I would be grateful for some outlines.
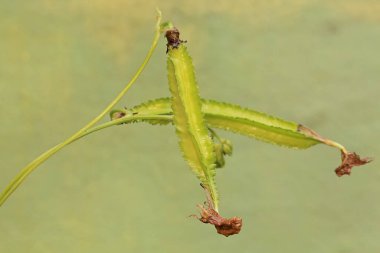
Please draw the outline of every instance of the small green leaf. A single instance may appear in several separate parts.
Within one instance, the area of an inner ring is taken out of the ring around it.
[[[226,139],[222,139],[221,141],[223,154],[226,155],[227,155],[231,156],[233,151],[233,146],[231,142],[232,141],[230,141]]]
[[[223,148],[221,143],[215,143],[214,147],[216,158],[216,168],[223,168],[225,166],[225,162]]]

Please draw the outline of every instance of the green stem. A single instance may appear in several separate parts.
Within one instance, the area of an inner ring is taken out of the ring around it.
[[[118,119],[114,120],[101,124],[89,129],[81,135],[76,138],[73,142],[85,136],[95,132],[112,126],[119,125],[125,123],[129,123],[135,121],[153,120],[168,121],[172,121],[173,116],[171,115],[158,115],[154,114],[150,115],[147,114],[143,115],[128,115]]]
[[[82,128],[67,139],[61,143],[48,150],[31,162],[21,170],[1,194],[0,197],[0,207],[26,178],[41,164],[54,154],[72,142],[82,137],[88,133],[85,132],[98,122],[117,104],[130,88],[137,79],[143,70],[150,59],[157,45],[161,32],[161,12],[157,10],[158,15],[156,24],[155,35],[151,47],[148,52],[142,64],[138,69],[135,74],[130,81],[124,88],[108,106],[97,116]]]

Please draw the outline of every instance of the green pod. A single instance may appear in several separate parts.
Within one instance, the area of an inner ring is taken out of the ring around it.
[[[204,113],[207,125],[213,128],[218,128],[237,133],[276,145],[299,149],[305,149],[322,142],[322,140],[314,136],[307,133],[300,127],[301,125],[294,122],[285,120],[250,109],[241,107],[237,105],[202,99],[202,112]],[[171,107],[172,102],[170,98],[162,98],[146,102],[134,107],[131,111],[144,115],[150,115],[154,114],[161,115],[170,115],[173,113]]]
[[[363,165],[370,162],[371,158],[362,158],[354,152],[350,152],[342,145],[332,140],[323,137],[313,130],[295,122],[283,120],[251,109],[243,108],[237,105],[230,104],[209,100],[201,100],[202,104],[202,111],[205,115],[206,121],[209,127],[219,128],[255,138],[259,140],[286,147],[300,149],[305,149],[321,143],[339,149],[341,153],[342,164],[334,170],[338,176],[350,175],[352,167]],[[153,101],[149,101],[133,108],[145,115],[149,115],[160,112],[164,115],[169,115],[172,113],[170,107],[171,103],[171,99],[167,98],[162,98]],[[225,153],[229,154],[229,147],[227,147]]]
[[[215,181],[216,156],[214,150],[214,143],[209,135],[202,111],[202,107],[191,58],[188,53],[186,48],[179,39],[173,42],[173,34],[167,31],[168,45],[168,49],[167,66],[169,87],[172,97],[172,101],[171,106],[173,114],[173,122],[175,126],[177,135],[179,139],[179,144],[184,157],[193,171],[200,180],[203,186],[209,191],[215,210],[218,210],[218,198]],[[174,29],[172,32],[179,36],[178,30]]]

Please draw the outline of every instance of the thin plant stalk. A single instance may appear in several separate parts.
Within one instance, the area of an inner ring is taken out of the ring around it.
[[[86,134],[86,131],[92,127],[102,119],[122,98],[131,87],[140,75],[144,69],[151,57],[158,43],[161,32],[161,13],[157,8],[157,17],[155,33],[153,41],[151,46],[143,62],[127,85],[123,89],[115,98],[114,100],[109,103],[107,107],[92,120],[82,128],[71,136],[61,143],[55,146],[43,153],[23,168],[0,195],[0,207],[26,178],[40,165],[50,157],[69,144]]]

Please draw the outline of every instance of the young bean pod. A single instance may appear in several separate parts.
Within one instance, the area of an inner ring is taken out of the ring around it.
[[[175,27],[166,31],[167,45],[167,66],[169,87],[172,97],[172,102],[173,120],[179,140],[180,147],[184,157],[193,171],[200,180],[204,188],[209,191],[214,209],[218,211],[218,198],[215,181],[216,158],[214,148],[214,143],[209,135],[202,111],[202,106],[193,68],[192,61],[183,42],[179,37],[179,32]]]

